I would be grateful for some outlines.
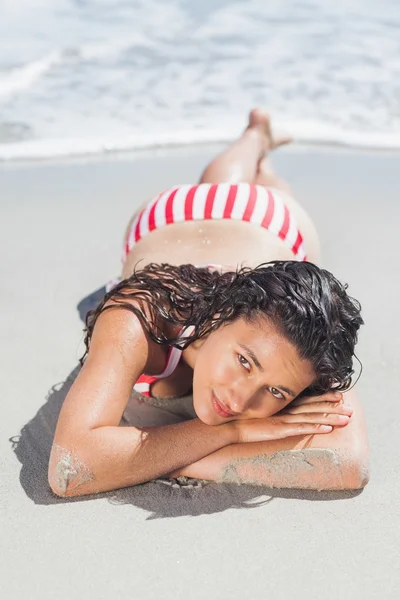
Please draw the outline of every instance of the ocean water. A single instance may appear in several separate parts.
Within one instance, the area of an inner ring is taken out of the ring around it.
[[[14,0],[0,0],[0,160],[70,156],[227,140],[233,139],[243,128],[250,108],[259,105],[269,108],[277,127],[283,127],[300,142],[338,144],[369,148],[400,149],[400,0],[301,0]]]

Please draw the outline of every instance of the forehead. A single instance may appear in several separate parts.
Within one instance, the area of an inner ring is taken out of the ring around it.
[[[294,347],[286,338],[274,324],[272,320],[265,316],[263,316],[250,321],[243,318],[239,318],[231,322],[224,325],[221,329],[226,336],[238,336],[249,341],[263,345],[267,343],[284,344],[288,344],[294,349]]]
[[[311,362],[300,357],[296,348],[279,330],[270,319],[265,316],[253,321],[247,321],[241,318],[230,323],[223,328],[230,343],[236,343],[239,347],[243,345],[251,348],[261,365],[267,373],[273,372],[275,376],[289,376],[300,391],[309,386],[316,379]]]

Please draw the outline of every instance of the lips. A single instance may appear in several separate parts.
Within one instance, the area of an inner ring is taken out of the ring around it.
[[[225,418],[234,416],[236,414],[231,411],[229,411],[227,407],[218,399],[214,393],[213,391],[212,394],[212,401],[215,412],[220,416]]]

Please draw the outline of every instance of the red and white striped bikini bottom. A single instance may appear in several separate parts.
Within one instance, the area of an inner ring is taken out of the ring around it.
[[[167,225],[191,220],[224,219],[231,219],[244,221],[256,226],[264,227],[282,240],[290,249],[297,260],[307,260],[302,236],[298,228],[294,215],[289,211],[279,190],[258,185],[246,183],[232,184],[227,183],[213,184],[204,183],[196,185],[182,185],[171,188],[159,194],[137,215],[133,222],[127,237],[123,259],[127,256],[135,244],[151,232]]]

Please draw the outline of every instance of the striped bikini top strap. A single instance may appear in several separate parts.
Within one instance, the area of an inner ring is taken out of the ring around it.
[[[176,368],[180,360],[183,350],[179,348],[174,347],[170,347],[169,351],[167,356],[166,365],[162,373],[153,376],[156,380],[166,378],[172,374]],[[190,336],[194,329],[194,326],[190,326],[183,329],[182,330],[179,336],[179,339],[184,339],[189,336]]]

